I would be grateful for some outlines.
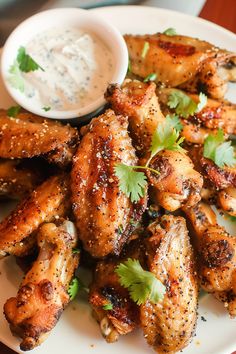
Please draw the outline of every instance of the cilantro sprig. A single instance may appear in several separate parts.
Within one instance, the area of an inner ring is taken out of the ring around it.
[[[178,115],[183,116],[181,117],[186,118],[199,112],[204,108],[207,103],[207,97],[205,94],[201,93],[199,95],[199,101],[198,103],[196,102],[190,97],[180,90],[176,89],[172,89],[172,90],[168,98],[168,100],[167,104],[171,109],[175,109],[175,113]]]
[[[14,62],[10,67],[9,72],[11,74],[8,80],[13,87],[21,91],[22,92],[24,92],[24,82],[22,74],[22,72],[26,73],[40,69],[43,71],[45,70],[28,54],[27,54],[25,49],[22,45],[18,50],[17,56],[15,61]]]
[[[203,156],[207,158],[212,160],[217,166],[221,168],[225,166],[227,166],[232,167],[236,165],[236,160],[234,147],[231,145],[231,141],[225,141],[224,136],[223,130],[219,128],[216,135],[209,134],[207,138],[205,139],[204,143]]]
[[[70,284],[68,288],[68,292],[71,302],[76,297],[79,292],[83,290],[88,293],[89,291],[89,290],[78,277],[75,277],[71,280]]]
[[[131,299],[139,305],[143,304],[148,300],[152,302],[152,303],[156,303],[163,300],[164,296],[166,290],[164,285],[156,278],[154,274],[150,272],[143,269],[138,260],[134,260],[130,258],[123,263],[119,264],[115,271],[118,274],[120,283],[122,286],[128,289]]]
[[[13,117],[13,118],[17,117],[17,116],[19,113],[21,109],[21,108],[18,104],[17,106],[13,106],[9,108],[8,108],[7,112],[7,116],[9,117]]]
[[[170,28],[166,29],[164,32],[163,30],[163,34],[170,36],[174,36],[178,34],[177,33],[175,29],[176,28]]]
[[[113,304],[110,302],[108,303],[104,305],[103,304],[103,309],[107,311],[114,309],[113,308]]]
[[[145,82],[154,81],[157,79],[157,74],[155,73],[151,73],[145,77],[143,81],[143,82],[147,83]]]
[[[150,150],[150,157],[147,162],[145,166],[131,166],[121,163],[116,165],[114,169],[115,173],[119,180],[119,187],[122,192],[129,198],[130,198],[132,203],[139,201],[140,198],[144,197],[147,185],[147,179],[144,170],[148,170],[154,173],[159,175],[158,171],[154,169],[149,167],[149,165],[153,157],[160,151],[164,149],[171,150],[186,152],[180,145],[184,140],[184,138],[179,136],[182,126],[177,116],[167,116],[164,122],[159,124],[156,130],[153,135]],[[137,171],[141,169],[142,171]]]

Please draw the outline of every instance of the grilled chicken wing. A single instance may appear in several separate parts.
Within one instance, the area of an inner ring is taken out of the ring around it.
[[[75,145],[78,140],[78,135],[77,130],[68,125],[64,126],[57,122],[53,123],[51,121],[27,114],[18,114],[17,118],[6,117],[7,115],[0,115],[0,157],[5,158],[27,158],[42,155],[50,161],[62,166],[67,164],[71,161]]]
[[[220,191],[218,194],[218,203],[222,210],[223,210],[229,214],[229,215],[234,216],[236,217],[236,188],[230,187]]]
[[[196,113],[192,116],[187,119],[181,119],[182,126],[188,125],[189,123],[198,127],[206,128],[205,131],[209,133],[208,131],[213,132],[211,130],[223,129],[224,133],[229,134],[236,134],[236,105],[231,103],[227,101],[219,101],[208,98],[205,106],[200,112]],[[161,105],[165,112],[172,112],[168,106],[167,107],[169,96],[173,91],[178,91],[182,92],[184,91],[173,89],[175,90],[166,88],[157,91],[159,100]],[[197,103],[199,102],[199,96],[185,92],[183,93]],[[187,135],[186,140],[189,141],[188,136]],[[199,143],[195,141],[191,141],[189,142]]]
[[[155,93],[156,86],[153,82],[145,83],[135,80],[132,81],[127,79],[121,87],[117,85],[110,85],[108,88],[105,96],[107,100],[111,105],[114,111],[118,114],[128,116],[129,122],[129,128],[134,145],[137,151],[138,156],[141,157],[145,156],[149,151],[153,134],[158,124],[165,119],[160,109],[157,97]]]
[[[231,316],[236,316],[236,244],[236,239],[228,234],[223,227],[219,226],[217,223],[215,214],[208,204],[200,203],[192,208],[184,209],[185,212],[190,221],[195,232],[194,242],[198,253],[198,275],[200,279],[201,287],[207,292],[211,293],[224,302]]]
[[[122,116],[116,116],[113,111],[107,110],[105,114],[93,120],[90,124],[88,133],[84,136],[74,158],[72,173],[72,195],[73,209],[75,216],[80,239],[82,240],[84,248],[94,257],[101,257],[111,254],[119,254],[123,246],[127,240],[133,228],[131,220],[139,220],[145,208],[145,200],[141,200],[137,203],[132,204],[130,200],[125,194],[120,191],[118,179],[113,171],[117,163],[123,163],[129,165],[134,165],[137,161],[127,130],[128,123],[127,119]]]
[[[163,300],[156,304],[149,301],[140,307],[141,323],[147,342],[160,354],[165,353],[174,353],[186,347],[190,341],[194,333],[197,316],[197,310],[198,288],[195,270],[193,252],[189,239],[185,221],[182,217],[169,216],[165,215],[160,220],[153,223],[147,228],[150,235],[146,242],[147,249],[146,251],[148,259],[149,269],[166,287],[166,293]]]
[[[34,171],[27,168],[21,168],[19,165],[19,161],[5,160],[0,160],[0,196],[4,196],[15,199],[20,199],[28,194],[38,185],[41,180],[39,174]]]
[[[176,87],[181,85],[187,88],[189,92],[194,92],[200,88],[200,91],[205,91],[210,97],[219,98],[224,96],[226,89],[226,81],[230,77],[225,75],[220,76],[222,72],[219,69],[230,61],[234,64],[235,54],[218,48],[207,42],[189,37],[177,35],[173,36],[158,33],[153,35],[126,35],[124,36],[128,49],[132,73],[144,78],[151,73],[156,73],[157,77],[156,82],[162,83],[168,87]],[[142,54],[145,43],[149,43],[149,49],[144,57]]]
[[[73,254],[72,249],[77,243],[77,238],[75,228],[72,222],[68,221],[64,221],[61,225],[57,226],[52,223],[42,225],[37,236],[37,241],[40,251],[37,259],[33,264],[32,268],[26,275],[19,289],[17,296],[8,299],[4,306],[4,313],[13,333],[23,339],[20,345],[21,350],[30,350],[41,344],[47,337],[58,321],[62,312],[69,301],[69,296],[67,292],[69,284],[78,265],[78,254]]]
[[[192,161],[186,154],[176,151],[165,150],[161,151],[151,160],[150,167],[160,172],[159,176],[147,170],[148,179],[151,185],[151,193],[153,200],[169,211],[174,211],[184,205],[191,206],[197,203],[200,199],[200,193],[203,183],[202,177],[194,168]]]
[[[8,254],[12,254],[21,256],[27,253],[35,243],[35,235],[33,234],[43,222],[50,222],[59,216],[63,216],[68,211],[69,195],[69,179],[67,175],[63,174],[51,177],[35,189],[26,199],[22,201],[14,211],[0,223],[0,256],[4,256]]]

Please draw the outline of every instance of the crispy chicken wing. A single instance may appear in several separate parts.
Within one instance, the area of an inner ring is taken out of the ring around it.
[[[61,225],[57,226],[52,223],[47,223],[41,226],[37,236],[37,241],[40,251],[37,259],[25,277],[16,296],[8,299],[4,306],[4,313],[13,333],[22,338],[20,346],[21,350],[30,350],[41,344],[47,337],[58,321],[62,312],[69,301],[69,296],[67,292],[69,284],[78,265],[78,254],[73,254],[72,249],[77,243],[77,237],[74,225],[69,221],[64,221]]]
[[[155,93],[156,85],[152,82],[146,83],[135,80],[128,80],[128,78],[120,88],[118,85],[110,85],[108,88],[105,96],[107,100],[111,105],[113,109],[117,114],[121,114],[128,117],[129,121],[129,128],[134,145],[137,151],[138,156],[141,157],[145,156],[149,151],[153,134],[158,124],[165,119],[160,109],[157,97]]]
[[[118,179],[115,174],[114,169],[117,163],[123,163],[129,165],[134,165],[137,161],[134,149],[127,131],[128,122],[127,118],[120,116],[116,116],[113,111],[109,110],[104,114],[97,118],[92,120],[89,127],[89,131],[84,136],[74,158],[72,173],[72,195],[73,209],[75,216],[80,239],[82,240],[84,248],[94,257],[102,257],[110,254],[119,254],[123,246],[127,240],[133,228],[131,220],[139,220],[145,208],[146,200],[145,198],[136,203],[132,204],[130,200],[124,193],[120,191]]]
[[[167,210],[174,211],[184,205],[188,206],[192,206],[200,200],[200,193],[203,183],[202,176],[196,171],[190,158],[184,153],[176,151],[162,150],[151,160],[150,166],[161,173],[158,175],[147,170],[148,179],[151,185],[151,191],[152,199]]]
[[[234,216],[236,217],[236,188],[230,187],[229,187],[222,190],[218,193],[218,198],[217,198],[219,206],[222,207],[220,208],[229,214],[229,215]]]
[[[4,115],[0,115],[0,157],[5,158],[30,158],[36,156],[43,156],[51,162],[55,163],[61,166],[68,164],[72,158],[75,146],[78,140],[78,133],[76,129],[71,127],[68,125],[63,125],[57,122],[53,123],[49,120],[43,119],[26,113],[20,114],[15,118],[7,117],[7,113]]]
[[[194,263],[193,251],[190,243],[184,218],[164,215],[160,221],[156,221],[147,228],[150,235],[146,242],[147,248],[146,252],[148,259],[149,269],[166,287],[166,293],[163,300],[155,304],[149,301],[140,307],[141,320],[141,325],[143,329],[146,340],[159,354],[166,353],[174,353],[186,347],[190,341],[194,333],[197,316],[197,310],[198,288]]]
[[[25,168],[19,166],[19,161],[5,160],[0,160],[0,196],[16,199],[20,199],[28,194],[38,185],[41,180],[41,176],[35,171]]]
[[[234,64],[235,54],[225,50],[221,50],[211,44],[201,40],[179,35],[171,36],[159,33],[152,35],[125,35],[124,38],[128,48],[131,65],[131,72],[143,78],[152,73],[157,73],[156,82],[162,83],[168,87],[176,87],[181,85],[188,88],[188,91],[194,92],[200,88],[200,91],[206,92],[212,97],[219,98],[224,96],[226,89],[226,82],[230,77],[226,75],[222,75],[219,69],[230,61]],[[145,43],[149,43],[149,48],[145,56],[142,55]]]
[[[202,288],[206,291],[213,294],[224,302],[231,316],[236,316],[236,243],[236,238],[228,234],[224,228],[217,224],[216,218],[215,214],[208,204],[200,203],[192,208],[184,209],[187,216],[190,221],[195,233],[194,243],[198,252],[198,274]]]
[[[208,134],[211,132],[220,128],[222,128],[225,134],[236,134],[236,105],[227,101],[219,101],[208,98],[205,107],[201,111],[186,119],[181,118],[181,122],[183,126],[191,124],[195,126],[203,128]],[[165,88],[157,91],[159,100],[162,108],[166,113],[174,113],[168,106],[168,100],[170,95],[173,91],[177,91],[176,89],[172,89]],[[182,92],[193,100],[197,103],[199,102],[199,96],[178,90],[179,91]],[[186,140],[194,143],[200,143],[197,141],[192,141],[191,136],[190,137],[190,141],[186,135]],[[207,136],[204,136],[203,138],[203,139]]]
[[[7,217],[0,223],[0,256],[4,256],[8,254],[20,255],[21,256],[27,253],[35,243],[35,235],[33,234],[43,222],[50,222],[59,216],[63,216],[68,211],[69,197],[69,177],[65,174],[55,176],[51,177],[35,189],[26,199],[19,203],[18,207]]]

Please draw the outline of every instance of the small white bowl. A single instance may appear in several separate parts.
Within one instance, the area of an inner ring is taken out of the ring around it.
[[[66,111],[50,110],[46,112],[40,107],[33,106],[31,98],[26,97],[23,93],[11,86],[8,80],[9,76],[9,68],[13,63],[17,56],[18,49],[22,46],[26,46],[28,42],[36,36],[44,31],[54,27],[74,27],[95,33],[110,49],[115,60],[114,71],[111,82],[121,84],[125,77],[128,65],[128,51],[124,39],[118,30],[99,16],[93,14],[88,11],[77,8],[58,8],[41,12],[29,18],[23,22],[11,33],[4,46],[1,59],[1,69],[3,80],[7,90],[14,100],[21,106],[32,113],[49,118],[64,120],[80,117],[78,122],[83,122],[88,119],[97,112],[102,109],[105,103],[104,97],[102,96],[85,107]]]

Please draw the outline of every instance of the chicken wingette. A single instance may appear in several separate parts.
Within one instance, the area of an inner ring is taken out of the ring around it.
[[[151,160],[150,167],[158,171],[158,174],[147,171],[148,179],[150,183],[150,190],[152,201],[160,205],[165,209],[169,211],[174,211],[185,205],[189,207],[195,205],[201,198],[200,193],[203,183],[203,178],[194,168],[192,161],[185,153],[177,151],[166,150],[162,150]]]
[[[216,216],[210,206],[202,202],[192,208],[183,208],[194,230],[193,244],[194,242],[198,255],[198,274],[201,286],[207,292],[211,293],[219,299],[224,302],[225,306],[232,317],[236,317],[236,238],[228,234],[224,228],[217,224]]]
[[[0,158],[30,158],[36,156],[40,156],[45,157],[48,161],[61,166],[67,165],[71,161],[75,146],[78,141],[78,133],[76,129],[71,127],[68,125],[63,125],[57,122],[53,122],[27,113],[21,113],[16,118],[8,117],[6,113],[0,115]]]
[[[152,73],[156,73],[156,82],[163,84],[168,87],[176,87],[181,86],[187,88],[187,91],[192,92],[203,91],[213,98],[222,98],[226,92],[228,80],[236,81],[236,75],[228,76],[222,73],[221,68],[230,62],[235,66],[235,54],[218,48],[207,42],[193,38],[179,35],[169,36],[165,34],[158,33],[151,35],[125,35],[124,37],[129,51],[130,65],[132,73],[144,78]],[[146,42],[148,46],[148,49],[144,56],[142,53]]]
[[[190,242],[186,225],[184,218],[168,215],[164,215],[161,219],[156,221],[149,225],[148,230],[148,236],[146,242],[146,251],[148,262],[148,268],[166,287],[166,293],[163,300],[155,304],[150,301],[148,301],[140,307],[140,319],[145,338],[150,346],[152,346],[158,354],[178,352],[188,345],[191,339],[194,334],[197,316],[198,286],[196,276],[196,272],[193,251]]]
[[[137,162],[134,149],[127,131],[128,123],[127,117],[117,115],[111,110],[107,110],[104,114],[92,120],[89,126],[88,131],[83,137],[74,158],[71,175],[72,179],[72,197],[73,209],[80,238],[85,249],[94,257],[103,257],[109,254],[114,254],[118,255],[133,229],[133,221],[139,220],[145,209],[146,202],[146,198],[142,198],[138,203],[131,203],[130,199],[119,189],[119,182],[114,169],[118,163],[123,163],[129,165],[135,165]]]
[[[22,256],[28,253],[35,243],[35,232],[42,223],[52,221],[59,216],[63,216],[68,212],[69,206],[69,178],[65,173],[51,177],[39,186],[25,199],[20,202],[16,209],[11,212],[0,224],[0,257],[9,254]]]
[[[145,83],[137,80],[129,80],[127,79],[120,88],[118,85],[110,85],[108,88],[105,96],[108,102],[111,104],[112,108],[117,114],[121,114],[128,117],[129,121],[129,129],[133,143],[139,157],[147,156],[150,149],[153,134],[156,129],[158,124],[164,121],[165,119],[160,109],[157,97],[155,93],[156,85],[152,82]]]
[[[41,181],[41,177],[39,173],[26,167],[26,168],[19,166],[19,161],[11,160],[0,160],[0,196],[7,197],[5,198],[21,199],[31,192]]]
[[[25,276],[20,286],[17,296],[8,299],[4,306],[4,313],[13,333],[22,339],[20,346],[21,350],[30,350],[41,344],[47,337],[56,324],[69,301],[69,296],[67,291],[75,270],[78,265],[78,254],[73,253],[73,249],[77,244],[77,237],[75,228],[73,223],[69,221],[65,221],[60,224],[48,223],[42,225],[38,232],[37,239],[38,246],[40,251],[37,260],[33,263],[32,267]]]

